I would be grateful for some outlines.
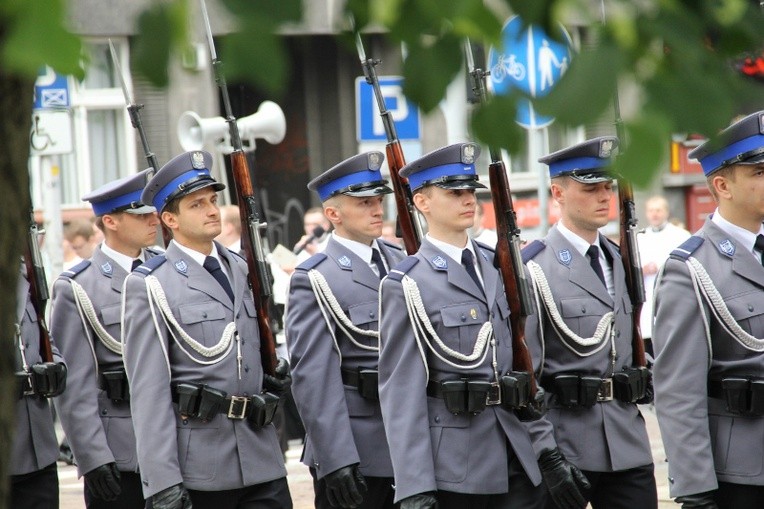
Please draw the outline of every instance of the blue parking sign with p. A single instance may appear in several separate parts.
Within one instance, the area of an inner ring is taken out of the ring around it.
[[[403,78],[395,76],[378,77],[381,92],[385,102],[385,107],[391,114],[399,140],[418,140],[420,136],[420,109],[403,95]],[[357,138],[358,142],[381,141],[387,141],[384,125],[380,116],[379,109],[372,85],[368,84],[364,77],[357,77],[356,82],[356,124]]]

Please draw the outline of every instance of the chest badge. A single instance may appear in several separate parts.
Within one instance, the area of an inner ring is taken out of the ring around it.
[[[104,275],[111,277],[113,273],[113,268],[111,264],[108,261],[103,264],[100,267]]]
[[[475,308],[471,308],[470,311],[470,317],[474,320],[476,320],[478,315],[477,316],[477,311]]]
[[[346,269],[350,269],[352,264],[351,260],[348,256],[344,255],[337,260],[340,266]]]

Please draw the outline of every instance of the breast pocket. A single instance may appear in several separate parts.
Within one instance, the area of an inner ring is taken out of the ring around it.
[[[748,333],[756,337],[762,337],[764,334],[764,303],[762,302],[760,292],[750,292],[731,298],[725,299],[725,303],[736,322]]]
[[[102,308],[101,312],[101,316],[102,324],[107,328],[112,325],[119,324],[121,320],[121,307],[120,303],[115,305]]]
[[[379,305],[376,300],[353,305],[348,308],[348,314],[351,321],[358,328],[364,330],[378,330],[378,317]],[[378,338],[370,336],[354,335],[355,339],[363,344],[376,347],[378,344]]]
[[[560,303],[561,310],[561,314],[567,326],[576,334],[583,337],[588,337],[593,334],[602,316],[609,311],[601,304],[592,298],[575,298],[571,299],[562,299]]]
[[[484,304],[476,301],[467,302],[443,307],[440,311],[442,327],[439,334],[444,343],[451,348],[457,349],[462,354],[471,354],[477,339],[479,331],[488,318]]]
[[[180,321],[184,329],[191,337],[207,346],[215,345],[219,341],[226,324],[226,311],[223,305],[215,301],[210,300],[205,302],[189,304],[179,306]]]

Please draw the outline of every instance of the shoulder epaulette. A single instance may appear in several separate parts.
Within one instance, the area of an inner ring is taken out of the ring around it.
[[[419,258],[413,256],[409,256],[392,268],[387,277],[397,281],[401,281],[404,275],[409,271],[419,262]]]
[[[535,240],[526,246],[521,250],[522,260],[524,264],[531,260],[542,251],[546,248],[546,244],[539,240]]]
[[[158,267],[164,263],[167,259],[164,254],[160,254],[151,258],[141,265],[135,269],[135,271],[144,275],[147,275],[154,271]]]
[[[671,252],[670,257],[681,260],[685,261],[691,256],[693,252],[697,250],[704,241],[705,239],[699,236],[692,236]]]
[[[324,253],[316,253],[305,261],[296,267],[296,269],[308,271],[314,268],[326,259],[327,255]]]
[[[60,276],[66,277],[71,279],[75,277],[82,272],[91,265],[91,260],[83,260],[67,270],[62,272]]]
[[[377,241],[394,250],[401,251],[403,250],[402,246],[399,244],[388,241],[378,237]]]

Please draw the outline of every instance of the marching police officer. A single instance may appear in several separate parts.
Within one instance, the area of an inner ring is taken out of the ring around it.
[[[718,207],[700,230],[672,253],[657,282],[653,341],[655,349],[655,405],[668,460],[670,493],[685,508],[724,508],[747,509],[761,506],[764,495],[764,355],[764,300],[764,226],[764,111],[759,111],[738,121],[690,153],[701,164]]]
[[[298,266],[291,279],[286,326],[293,380],[292,391],[306,431],[306,442],[303,460],[314,478],[316,508],[340,507],[393,508],[393,473],[379,403],[377,383],[379,283],[391,268],[405,256],[399,247],[381,240],[384,196],[392,192],[379,172],[385,156],[380,152],[367,152],[352,157],[336,165],[310,182],[308,188],[317,192],[323,204],[323,213],[334,227],[325,249]]]
[[[210,176],[212,157],[208,152],[194,151],[178,155],[162,167],[146,185],[140,201],[154,206],[174,236],[164,255],[153,257],[127,277],[123,294],[123,358],[128,377],[143,492],[153,509],[188,508],[238,509],[267,507],[292,508],[283,459],[271,420],[279,397],[263,389],[284,390],[287,381],[275,377],[263,378],[254,298],[248,286],[246,261],[212,240],[222,232],[217,193],[225,187]],[[284,375],[288,366],[280,362],[276,372]]]
[[[122,360],[121,317],[122,286],[127,275],[137,266],[160,253],[147,248],[155,243],[159,221],[154,207],[142,203],[139,198],[153,169],[144,171],[109,183],[84,196],[83,200],[91,203],[97,226],[104,234],[104,242],[95,249],[91,258],[62,273],[54,284],[51,320],[51,333],[62,353],[69,361],[68,390],[56,400],[56,407],[76,460],[79,474],[85,477],[85,500],[87,508],[136,508],[144,505],[136,455],[134,434],[129,405],[129,389]]]
[[[617,247],[598,231],[608,223],[613,177],[608,173],[611,157],[618,144],[618,138],[607,136],[589,140],[541,158],[541,162],[549,165],[552,198],[560,205],[561,218],[542,240],[535,241],[524,248],[523,256],[540,308],[526,321],[526,339],[541,363],[541,384],[546,392],[549,405],[547,416],[555,431],[544,435],[542,463],[564,457],[583,471],[591,486],[581,485],[581,492],[594,508],[657,508],[657,494],[650,446],[644,421],[634,401],[646,394],[633,395],[629,388],[643,389],[647,382],[640,379],[641,373],[632,368],[632,305],[627,292],[625,273]],[[546,507],[576,508],[586,506],[579,496],[567,500],[552,492]]]
[[[10,469],[10,507],[21,509],[59,508],[59,487],[56,462],[58,455],[58,446],[52,414],[48,398],[60,395],[66,387],[66,367],[60,354],[55,345],[51,345],[54,362],[45,362],[41,352],[40,335],[37,312],[30,298],[30,284],[26,277],[26,271],[19,273],[16,291],[16,332],[14,340],[16,379],[17,384],[14,434],[11,446]]]
[[[381,283],[379,390],[383,416],[395,475],[396,497],[402,508],[533,508],[543,504],[540,469],[528,431],[515,415],[508,372],[513,368],[508,300],[494,264],[494,250],[468,239],[467,229],[473,225],[476,205],[475,189],[481,188],[474,166],[480,148],[472,143],[460,143],[435,150],[401,169],[400,175],[409,179],[416,208],[425,216],[429,230],[417,253],[397,265]],[[561,462],[554,467],[560,476],[567,466]],[[561,475],[560,482],[566,486],[573,481]]]

